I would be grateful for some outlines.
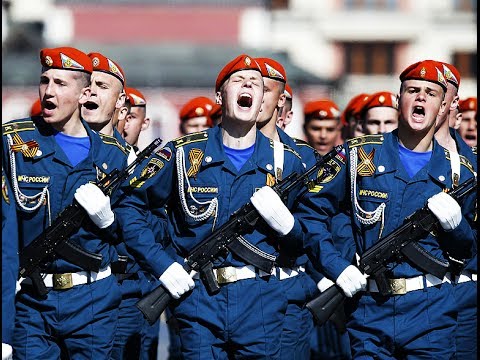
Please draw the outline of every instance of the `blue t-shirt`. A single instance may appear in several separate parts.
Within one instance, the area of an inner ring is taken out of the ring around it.
[[[90,147],[90,141],[89,137],[73,137],[59,132],[54,135],[56,140],[58,144],[66,154],[71,163],[74,167],[83,160],[87,157]]]
[[[250,158],[254,151],[255,144],[251,145],[253,146],[243,149],[236,149],[230,148],[224,145],[224,148],[225,152],[236,168],[238,172],[239,171],[249,158]]]
[[[410,178],[414,177],[416,173],[426,165],[430,159],[433,151],[421,152],[415,152],[407,148],[400,144],[399,145],[399,155],[400,159]]]

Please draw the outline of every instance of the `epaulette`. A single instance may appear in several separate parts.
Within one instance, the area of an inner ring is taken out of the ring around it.
[[[288,145],[283,143],[284,149],[286,151],[290,152],[300,159],[301,161],[301,155]],[[272,139],[268,139],[270,140],[270,145],[273,149],[274,145],[274,141]]]
[[[472,164],[468,158],[460,154],[459,153],[460,165],[461,165],[465,166],[469,171],[473,173],[475,172],[474,168]],[[451,152],[447,149],[444,149],[445,155],[447,160],[451,161],[450,153]]]
[[[205,131],[202,131],[189,134],[188,134],[173,140],[173,143],[176,148],[192,143],[196,142],[205,141],[208,139],[208,133]]]
[[[477,155],[477,146],[472,146],[471,149],[473,153],[473,154]]]
[[[35,125],[33,121],[29,119],[21,119],[19,120],[15,120],[2,124],[2,135],[6,135],[14,132],[27,131],[31,131],[35,130]]]
[[[113,145],[117,147],[126,155],[128,155],[129,151],[118,141],[115,137],[107,135],[100,133],[98,133],[103,142],[104,143],[108,145]]]
[[[459,155],[460,159],[460,164],[466,167],[470,172],[475,173],[475,171],[473,165],[468,158],[462,155]]]
[[[315,149],[306,141],[301,139],[293,138],[292,137],[293,141],[297,144],[295,145],[301,146],[305,146],[311,148],[313,150]]]
[[[377,134],[375,135],[365,135],[357,137],[347,140],[347,145],[348,143],[349,148],[351,148],[368,144],[382,144],[384,140],[384,136],[381,134]]]

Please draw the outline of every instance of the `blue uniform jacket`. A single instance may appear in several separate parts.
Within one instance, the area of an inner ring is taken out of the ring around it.
[[[3,146],[2,161],[8,179],[13,185],[11,161],[7,141],[8,136],[26,142],[33,140],[38,143],[38,150],[33,154],[25,155],[20,152],[13,153],[16,164],[15,168],[18,187],[25,195],[32,196],[39,193],[46,187],[48,191],[47,198],[37,210],[30,212],[23,210],[17,202],[20,249],[27,245],[48,227],[49,221],[53,221],[64,208],[73,202],[75,190],[85,183],[97,181],[116,168],[121,169],[126,165],[126,151],[114,137],[99,135],[90,129],[82,119],[83,124],[87,131],[91,146],[87,157],[73,168],[66,155],[55,141],[53,128],[44,122],[43,117],[34,117],[6,122],[2,127]],[[84,224],[77,233],[72,236],[69,240],[86,250],[103,256],[101,267],[107,266],[117,255],[113,245],[107,241],[113,241],[110,231],[98,229],[86,215]],[[43,271],[54,273],[77,272],[83,269],[62,259],[57,259]],[[25,205],[35,205],[39,200],[31,200],[19,199]]]
[[[149,267],[153,275],[160,276],[173,261],[182,261],[191,249],[229,219],[232,214],[247,202],[256,190],[266,185],[272,185],[275,179],[273,165],[273,142],[258,131],[254,151],[251,157],[238,172],[224,152],[221,127],[217,127],[205,131],[192,134],[171,141],[135,171],[125,190],[128,194],[115,211],[120,221],[129,220],[128,225],[123,227],[124,238],[129,249],[141,264]],[[163,213],[166,204],[171,238],[170,252],[165,251],[165,243],[154,242],[157,235],[152,231],[145,217],[149,210],[156,215]],[[277,254],[276,238],[280,238],[270,229],[265,226],[245,235],[246,239],[262,250],[270,254]],[[303,173],[304,169],[299,154],[285,146],[284,177],[293,172]],[[203,215],[208,208],[210,203],[216,197],[219,207],[205,220],[197,221],[187,214],[185,208],[195,215]],[[230,255],[215,262],[214,266],[244,266],[244,262]],[[180,168],[181,177],[177,177],[180,148],[184,151],[184,166]],[[291,208],[299,189],[289,194],[287,205]],[[181,187],[179,180],[184,183]]]
[[[410,179],[398,155],[398,130],[381,135],[369,135],[352,139],[346,142],[344,146],[345,153],[335,159],[336,165],[334,174],[321,183],[321,187],[314,192],[310,192],[304,204],[317,212],[315,218],[310,215],[302,216],[300,221],[307,232],[305,246],[310,257],[318,262],[320,267],[330,279],[337,279],[338,275],[351,263],[341,257],[340,253],[335,249],[329,229],[329,217],[336,213],[340,203],[347,201],[350,207],[353,230],[357,233],[356,240],[357,251],[360,255],[380,239],[402,225],[405,218],[426,204],[427,199],[443,190],[452,186],[450,164],[442,147],[434,140],[432,155],[426,166]],[[457,256],[471,256],[475,236],[471,224],[474,214],[474,194],[462,205],[463,218],[458,227],[447,234],[443,229],[420,240],[419,244],[426,250],[439,259],[446,259],[446,250]],[[391,277],[410,277],[422,274],[422,271],[406,261],[390,264]],[[364,211],[374,211],[381,203],[385,203],[385,211],[379,220],[369,225],[360,223],[356,215]],[[351,185],[351,164],[350,153],[354,151],[358,151],[357,157],[358,161],[355,190]],[[472,176],[471,171],[462,165],[461,179],[465,180]],[[359,206],[354,205],[355,200]]]
[[[12,344],[13,338],[13,333],[15,318],[15,296],[16,282],[19,274],[18,239],[17,216],[16,218],[15,204],[13,200],[10,185],[6,178],[2,167],[2,343]]]

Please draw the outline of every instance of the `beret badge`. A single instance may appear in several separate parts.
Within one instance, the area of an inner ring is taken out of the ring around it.
[[[47,55],[45,58],[45,63],[47,66],[51,66],[53,65],[53,61],[51,57]]]
[[[250,66],[251,62],[251,59],[247,56],[246,58],[245,56],[244,62],[246,66]]]

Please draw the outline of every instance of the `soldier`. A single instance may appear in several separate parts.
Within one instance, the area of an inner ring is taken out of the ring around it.
[[[451,187],[450,164],[444,150],[434,139],[436,116],[445,110],[444,96],[447,86],[441,70],[432,61],[421,61],[410,66],[402,72],[399,105],[400,116],[398,129],[382,135],[368,135],[347,141],[341,154],[335,159],[336,169],[320,191],[309,196],[310,206],[317,209],[317,217],[301,217],[304,227],[309,229],[305,241],[306,248],[315,265],[321,267],[329,278],[333,279],[351,299],[346,305],[349,316],[347,324],[353,357],[423,357],[452,358],[455,352],[455,340],[452,336],[456,328],[456,309],[452,299],[453,291],[448,274],[443,278],[437,278],[409,260],[398,259],[386,268],[392,292],[391,296],[382,296],[374,279],[368,279],[368,286],[364,275],[333,248],[329,232],[328,215],[336,212],[337,204],[346,202],[351,210],[351,221],[355,236],[357,253],[361,255],[381,238],[400,226],[406,217],[426,204],[439,222],[439,230],[416,242],[440,262],[446,264],[446,251],[451,252],[458,256],[470,256],[475,237],[472,226],[474,196],[470,196],[461,206],[443,190]],[[465,167],[461,172],[464,181],[473,175]]]
[[[458,312],[456,337],[456,358],[461,359],[475,359],[477,350],[476,326],[477,322],[477,289],[476,285],[477,267],[477,258],[476,254],[470,259],[455,259],[451,258],[450,262],[457,265],[452,271],[454,285],[454,291]],[[458,93],[461,77],[455,66],[444,62],[438,62],[438,67],[443,70],[443,74],[447,82],[447,91],[445,97],[447,111],[438,115],[436,127],[435,138],[441,146],[448,150],[448,157],[450,157],[452,181],[455,186],[461,182],[461,167],[464,167],[476,175],[477,167],[476,149],[472,150],[463,140],[458,133],[449,126],[450,113],[457,111],[459,98]]]
[[[387,91],[382,91],[370,95],[360,110],[360,122],[362,125],[363,133],[368,135],[381,134],[392,131],[398,127],[398,109],[396,95]]]
[[[147,164],[133,175],[138,181],[130,181],[130,194],[117,212],[120,219],[134,219],[132,226],[124,228],[125,238],[130,247],[142,254],[142,262],[148,265],[173,297],[180,300],[172,305],[171,309],[179,324],[183,358],[204,359],[234,357],[251,358],[255,357],[278,358],[280,354],[280,342],[287,301],[280,282],[280,269],[276,268],[270,273],[266,273],[243,261],[230,253],[214,261],[214,274],[221,285],[219,293],[210,295],[197,274],[189,275],[181,265],[191,249],[217,228],[227,221],[232,213],[250,200],[268,226],[262,226],[243,236],[259,254],[278,254],[278,242],[299,241],[300,223],[294,230],[295,218],[268,184],[275,182],[273,151],[273,142],[256,130],[255,123],[263,98],[263,82],[259,66],[250,56],[242,54],[231,61],[219,73],[215,86],[217,103],[222,104],[222,120],[220,126],[173,140],[149,159]],[[148,208],[153,212],[167,204],[170,232],[172,236],[171,245],[167,248],[153,241],[154,233],[141,223],[148,198]],[[303,173],[304,169],[298,154],[285,146],[283,154],[285,159],[283,172],[284,177],[293,172]],[[288,195],[287,204],[291,207],[297,194],[296,190]]]
[[[4,149],[2,163],[6,177],[12,188],[11,201],[16,203],[19,233],[20,251],[41,233],[74,198],[86,211],[88,215],[80,230],[71,236],[69,241],[91,253],[101,255],[101,264],[98,271],[88,271],[61,258],[47,263],[40,269],[49,294],[42,296],[34,290],[30,277],[24,280],[16,297],[16,318],[13,342],[14,354],[17,359],[34,358],[54,358],[79,356],[91,359],[107,359],[110,355],[121,296],[116,280],[111,274],[110,264],[115,253],[114,247],[107,241],[106,232],[114,220],[109,197],[104,195],[95,185],[91,184],[115,168],[124,168],[125,162],[118,161],[118,147],[104,142],[80,117],[80,105],[88,99],[92,62],[88,56],[75,48],[62,47],[40,50],[41,70],[39,93],[42,106],[42,116],[11,121],[3,124],[2,129]],[[17,228],[3,230],[15,234]]]
[[[470,97],[459,101],[459,110],[462,115],[462,120],[458,129],[458,131],[469,147],[477,146],[477,97]]]
[[[345,141],[355,137],[364,135],[362,127],[360,120],[360,111],[364,103],[368,98],[369,94],[361,93],[352,98],[347,105],[342,113],[341,117],[341,121],[343,125],[343,132],[342,137]]]
[[[200,97],[196,97],[188,101],[181,109],[179,114],[180,120],[180,130],[181,134],[185,135],[204,130],[213,127],[213,121],[210,116],[210,112],[213,110],[214,103],[211,99],[202,96]]]
[[[306,135],[308,143],[322,156],[331,150],[336,144],[338,140],[339,132],[341,131],[340,112],[337,105],[332,101],[328,99],[322,99],[308,102],[304,106],[304,131]]]
[[[123,130],[123,135],[127,143],[129,143],[134,148],[135,152],[138,152],[138,140],[141,132],[147,129],[150,124],[150,118],[146,114],[146,107],[147,103],[144,95],[138,89],[127,87],[126,91],[128,102],[130,105],[130,110],[127,116]]]
[[[282,359],[304,359],[309,357],[310,335],[313,328],[313,322],[312,315],[304,305],[317,291],[315,282],[305,273],[305,269],[308,257],[304,254],[296,260],[294,271],[288,276],[286,270],[284,278],[279,278],[289,301],[283,327],[281,356]],[[283,66],[275,60],[268,58],[256,58],[255,60],[260,66],[264,84],[264,95],[261,110],[257,118],[257,128],[266,136],[274,141],[274,147],[278,147],[283,150],[283,144],[288,145],[300,154],[305,167],[310,168],[315,164],[317,159],[315,150],[303,141],[292,138],[277,126],[280,113],[285,110],[287,94],[285,93],[287,76]],[[281,158],[277,157],[274,152],[274,168],[281,180],[281,172],[284,165]],[[281,125],[287,125],[288,121],[281,120]],[[287,251],[299,251],[293,247]],[[291,88],[290,90],[290,102],[291,104]]]
[[[287,125],[292,121],[293,117],[293,113],[292,109],[293,103],[293,91],[289,84],[286,82],[284,91],[285,95],[285,103],[279,111],[276,124],[280,129],[284,130]]]

